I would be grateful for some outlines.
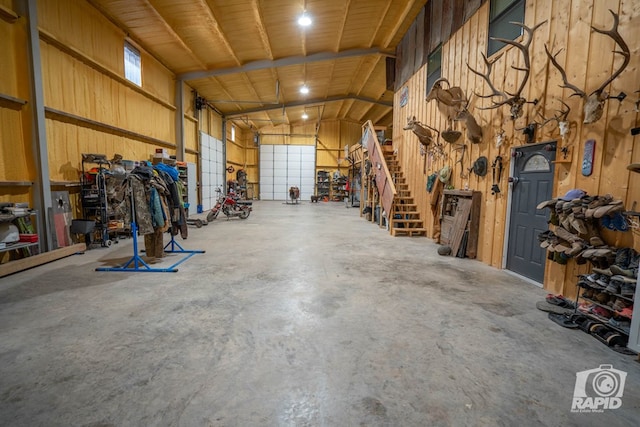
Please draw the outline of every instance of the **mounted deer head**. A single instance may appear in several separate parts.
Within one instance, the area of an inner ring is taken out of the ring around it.
[[[481,126],[477,122],[471,113],[465,108],[461,111],[460,111],[455,120],[464,122],[465,126],[467,130],[467,137],[470,141],[475,144],[482,142],[483,132]]]
[[[511,22],[510,23],[521,27],[524,31],[527,39],[525,43],[519,43],[513,40],[498,38],[490,38],[493,40],[499,41],[513,46],[520,50],[523,56],[524,67],[510,66],[517,71],[524,71],[525,75],[515,93],[511,93],[497,90],[495,86],[490,79],[493,64],[503,55],[496,56],[493,60],[489,61],[483,52],[482,56],[486,66],[486,73],[484,74],[474,69],[467,63],[467,67],[475,74],[481,77],[485,80],[492,92],[490,95],[475,95],[485,98],[501,97],[503,101],[496,101],[492,100],[493,105],[479,109],[494,109],[506,104],[511,107],[511,119],[515,120],[523,115],[523,105],[527,103],[537,104],[538,100],[528,101],[521,96],[523,90],[528,80],[530,72],[530,63],[529,48],[533,38],[533,34],[537,28],[547,22],[546,20],[531,28],[521,23]]]
[[[439,131],[427,125],[422,124],[421,122],[417,120],[415,116],[407,119],[407,125],[402,129],[407,130],[411,130],[418,138],[421,144],[425,146],[429,146],[433,140],[432,132],[429,129],[433,130],[439,134]]]
[[[613,27],[609,30],[601,30],[592,26],[591,28],[596,32],[607,35],[614,40],[621,50],[614,50],[613,53],[622,55],[624,59],[620,67],[599,87],[587,96],[586,92],[580,89],[576,86],[568,82],[566,72],[558,62],[555,57],[560,53],[562,49],[554,54],[551,53],[545,43],[545,50],[548,57],[561,74],[564,84],[559,87],[571,89],[575,92],[571,96],[579,96],[585,100],[584,109],[585,116],[583,123],[587,124],[597,122],[602,116],[605,102],[607,99],[614,98],[620,101],[627,96],[622,92],[616,96],[610,96],[604,89],[617,78],[627,66],[630,61],[630,49],[626,43],[618,32],[619,16],[611,10],[609,10],[612,15],[614,20]]]
[[[459,87],[452,87],[446,78],[441,78],[436,80],[426,97],[426,101],[436,100],[438,109],[447,119],[450,122],[455,119],[460,112],[465,109],[468,103],[464,91]],[[445,90],[442,86],[442,83],[446,83],[449,88]]]
[[[407,119],[407,125],[402,129],[407,130],[411,130],[418,138],[421,144],[420,147],[421,156],[427,154],[437,158],[444,157],[444,148],[442,143],[438,142],[440,132],[436,129],[424,124],[417,120],[415,116]],[[436,134],[436,138],[434,139],[430,130],[433,130]]]

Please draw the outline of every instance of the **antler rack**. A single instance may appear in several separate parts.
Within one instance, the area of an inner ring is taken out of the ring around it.
[[[530,28],[522,23],[514,22],[510,23],[521,27],[525,33],[526,42],[520,43],[513,40],[492,37],[491,39],[505,43],[513,46],[520,50],[523,56],[524,67],[510,66],[517,71],[524,71],[524,77],[520,83],[515,93],[510,93],[506,91],[499,91],[491,81],[490,76],[493,66],[497,60],[501,58],[502,54],[489,61],[483,52],[482,57],[486,67],[486,73],[482,73],[474,69],[467,62],[467,67],[475,74],[483,78],[493,93],[486,95],[475,94],[480,97],[485,98],[502,97],[502,101],[496,101],[492,100],[493,105],[486,107],[477,107],[480,109],[494,109],[504,105],[509,105],[511,108],[511,118],[514,120],[522,116],[522,109],[524,104],[528,103],[537,104],[538,100],[528,101],[521,96],[530,74],[530,59],[529,50],[535,30],[547,22],[546,20]]]
[[[574,92],[571,96],[579,96],[585,100],[584,111],[585,114],[584,123],[592,123],[600,119],[603,113],[604,104],[607,99],[614,98],[622,101],[627,95],[623,92],[616,96],[610,96],[604,89],[617,78],[629,64],[630,60],[630,49],[618,31],[619,17],[615,12],[609,10],[613,17],[613,27],[609,30],[602,30],[595,27],[591,27],[595,32],[609,36],[622,50],[613,50],[613,54],[619,54],[623,56],[623,61],[619,68],[606,80],[596,89],[587,96],[586,92],[569,82],[565,71],[556,58],[562,49],[558,50],[555,54],[551,53],[545,43],[545,52],[554,66],[560,73],[564,84],[559,87],[570,89]]]

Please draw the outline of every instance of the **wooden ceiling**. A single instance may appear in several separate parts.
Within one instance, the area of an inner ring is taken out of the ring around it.
[[[130,38],[158,59],[181,79],[188,83],[210,106],[243,126],[255,129],[280,124],[301,124],[304,111],[312,121],[339,119],[361,122],[371,119],[374,124],[391,125],[393,92],[386,89],[386,57],[395,55],[395,48],[427,0],[87,0],[129,34]],[[304,9],[313,20],[312,26],[302,28],[296,22]],[[304,83],[310,88],[309,94],[303,96],[298,90]]]

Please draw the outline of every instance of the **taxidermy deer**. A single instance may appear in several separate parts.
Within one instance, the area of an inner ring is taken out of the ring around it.
[[[467,109],[468,101],[464,92],[459,86],[452,87],[446,78],[441,78],[435,81],[430,91],[425,98],[427,102],[436,100],[438,109],[446,118],[450,124],[453,120],[464,122],[467,130],[467,137],[473,143],[477,143],[481,142],[482,136],[482,130],[474,118]],[[442,133],[444,139],[448,142],[455,142],[457,138],[452,130],[450,129]],[[446,82],[449,89],[444,89],[441,84]],[[445,137],[445,132],[451,134],[452,138]],[[459,132],[455,131],[458,135],[459,138]]]
[[[407,130],[411,130],[418,138],[421,144],[425,146],[429,146],[433,140],[432,134],[429,128],[437,132],[437,130],[426,125],[424,125],[414,117],[407,119],[407,125],[402,129]]]
[[[436,132],[437,136],[440,134],[438,130],[427,125],[424,125],[414,117],[407,119],[407,125],[402,129],[407,130],[411,130],[418,138],[421,145],[421,153],[428,154],[439,157],[444,155],[444,150],[442,144],[437,142],[437,137],[435,143],[430,129]]]
[[[619,46],[621,50],[614,50],[613,53],[622,55],[624,59],[620,67],[598,88],[588,95],[576,86],[568,82],[566,72],[557,61],[556,56],[562,51],[560,50],[553,55],[545,44],[545,49],[546,53],[553,65],[557,68],[561,75],[564,83],[559,87],[571,89],[575,92],[571,96],[579,96],[585,100],[584,109],[585,116],[583,123],[587,124],[596,122],[602,117],[604,106],[607,99],[614,98],[621,101],[627,96],[622,92],[616,96],[610,96],[604,89],[617,78],[627,66],[630,61],[630,49],[626,43],[618,32],[619,16],[611,10],[609,10],[612,15],[614,20],[613,27],[609,30],[601,30],[592,26],[591,28],[596,32],[609,36]]]
[[[493,64],[503,55],[501,54],[489,61],[483,52],[482,56],[486,66],[486,73],[484,74],[474,69],[467,63],[467,67],[475,74],[483,78],[493,93],[486,95],[475,95],[485,98],[501,97],[501,101],[492,100],[493,105],[484,108],[476,107],[482,109],[494,109],[506,104],[510,106],[511,119],[515,120],[523,115],[523,107],[525,103],[537,104],[538,100],[528,101],[521,96],[523,90],[529,78],[530,72],[530,59],[529,50],[533,37],[533,33],[542,25],[547,22],[546,20],[531,28],[519,22],[509,22],[512,24],[519,26],[524,30],[527,41],[522,43],[511,40],[500,38],[490,38],[493,40],[499,41],[514,46],[522,52],[524,67],[510,66],[515,70],[524,72],[525,74],[515,93],[511,93],[497,90],[495,86],[490,79]]]
[[[466,108],[458,114],[455,120],[464,122],[467,130],[467,137],[472,143],[477,144],[481,142],[483,134],[481,126],[477,123],[475,119],[471,114]]]

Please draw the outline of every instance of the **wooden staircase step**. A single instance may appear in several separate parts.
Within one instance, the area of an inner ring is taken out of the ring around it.
[[[418,224],[422,225],[423,221],[420,219],[395,219],[394,217],[393,221],[394,223],[405,224]]]
[[[411,237],[416,236],[426,236],[426,231],[428,231],[424,228],[393,228],[391,232],[392,236],[407,236]]]
[[[413,217],[418,216],[421,214],[417,211],[394,211],[394,214],[397,215],[408,216]]]

